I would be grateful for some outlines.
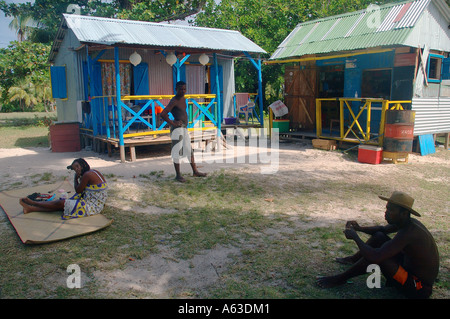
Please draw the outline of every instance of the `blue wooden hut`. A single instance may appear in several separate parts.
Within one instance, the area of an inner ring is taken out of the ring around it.
[[[135,159],[134,146],[168,141],[165,123],[157,116],[174,94],[175,83],[181,80],[187,83],[187,108],[190,118],[189,130],[213,131],[220,135],[223,119],[235,115],[233,98],[235,94],[234,75],[234,62],[236,58],[250,59],[258,70],[259,89],[255,100],[258,106],[255,113],[263,126],[261,71],[261,55],[267,52],[236,31],[168,24],[125,20],[68,14],[64,14],[50,53],[52,87],[57,103],[58,124],[79,122],[81,135],[120,148],[121,160],[125,162],[125,147],[131,147],[131,160]]]

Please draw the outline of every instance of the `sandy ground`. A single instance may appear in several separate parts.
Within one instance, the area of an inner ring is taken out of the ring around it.
[[[242,148],[238,146],[233,147],[234,154],[229,153],[224,159],[208,157],[198,160],[201,171],[208,173],[226,168],[241,169],[248,173],[276,173],[276,183],[288,182],[292,179],[304,178],[311,186],[314,181],[352,179],[359,179],[363,175],[369,179],[383,176],[401,168],[400,165],[386,164],[376,165],[364,164],[344,159],[342,152],[327,152],[312,148],[310,141],[291,143],[280,143],[278,155],[274,153],[267,157],[260,148],[246,146]],[[92,167],[98,169],[105,174],[113,174],[117,177],[111,187],[122,187],[133,193],[139,191],[139,185],[135,177],[143,173],[147,174],[153,171],[163,171],[166,176],[174,175],[173,165],[167,148],[163,147],[144,153],[137,151],[138,161],[122,163],[117,153],[111,157],[88,150],[83,150],[79,152],[55,153],[46,148],[14,149],[0,149],[0,174],[2,181],[2,190],[32,186],[31,176],[52,172],[53,176],[73,178],[71,172],[65,169],[75,158],[84,157]],[[190,260],[177,260],[173,252],[162,246],[158,254],[130,263],[123,269],[119,269],[106,273],[94,273],[96,279],[104,282],[105,292],[118,291],[130,291],[143,292],[152,296],[162,298],[177,295],[187,287],[195,289],[209,286],[219,279],[233,255],[240,254],[239,248],[217,247],[196,256]],[[351,219],[365,218],[372,219],[366,215],[357,215],[345,207],[333,207],[333,209],[319,210],[312,218],[323,226],[337,218],[343,221]],[[148,207],[144,208],[122,203],[111,199],[108,204],[127,210],[150,214],[162,214],[171,212],[157,207]],[[448,162],[430,156],[410,155],[409,163],[435,162],[450,167]],[[188,164],[182,164],[182,172],[188,176],[191,172]],[[369,203],[368,211],[373,208],[380,212],[380,207]],[[6,216],[1,212],[0,220],[5,220]],[[16,181],[24,181],[19,186]],[[297,212],[293,208],[292,215]],[[244,157],[244,153],[251,156]]]

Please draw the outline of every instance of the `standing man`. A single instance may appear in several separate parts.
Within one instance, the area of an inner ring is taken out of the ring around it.
[[[193,171],[193,175],[199,177],[203,177],[207,175],[198,171],[195,163],[193,150],[191,146],[191,139],[187,128],[188,120],[188,116],[186,110],[186,101],[185,97],[186,89],[186,83],[182,81],[176,82],[176,95],[171,99],[169,103],[164,109],[160,115],[170,126],[171,137],[172,141],[172,149],[171,153],[176,173],[176,181],[185,182],[185,181],[180,172],[180,160],[184,157],[190,157],[190,164]],[[174,119],[173,122],[169,117],[169,112],[173,115]]]
[[[354,240],[359,249],[355,255],[343,258],[336,258],[337,262],[351,265],[350,269],[343,273],[337,275],[319,278],[317,282],[323,289],[345,284],[350,278],[367,273],[367,265],[377,264],[389,283],[399,288],[408,298],[429,298],[432,292],[432,287],[439,271],[439,253],[434,238],[423,224],[409,215],[421,216],[412,207],[414,199],[403,192],[395,191],[390,198],[379,196],[382,200],[387,201],[385,216],[388,226],[360,227],[356,221],[348,221],[344,232],[347,239]],[[357,230],[372,236],[365,244],[358,235]],[[386,235],[393,232],[397,233],[392,239]]]

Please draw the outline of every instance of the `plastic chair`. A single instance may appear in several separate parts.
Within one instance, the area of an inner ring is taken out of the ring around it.
[[[248,102],[245,106],[241,107],[240,108],[238,112],[238,118],[242,113],[245,117],[245,122],[248,123],[248,119],[251,115],[252,121],[253,124],[253,112],[255,108],[255,103],[251,102]]]
[[[246,106],[250,100],[250,96],[249,93],[235,93],[234,96],[234,116],[238,116],[239,111],[241,108]]]

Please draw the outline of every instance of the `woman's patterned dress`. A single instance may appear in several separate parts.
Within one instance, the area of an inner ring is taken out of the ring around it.
[[[67,220],[68,219],[84,217],[94,215],[99,213],[103,210],[107,197],[107,189],[108,187],[106,181],[102,179],[103,181],[102,183],[93,185],[87,185],[84,191],[80,194],[78,193],[73,196],[65,201],[64,208],[64,212],[61,219]],[[101,178],[99,174],[94,170],[95,173]]]

